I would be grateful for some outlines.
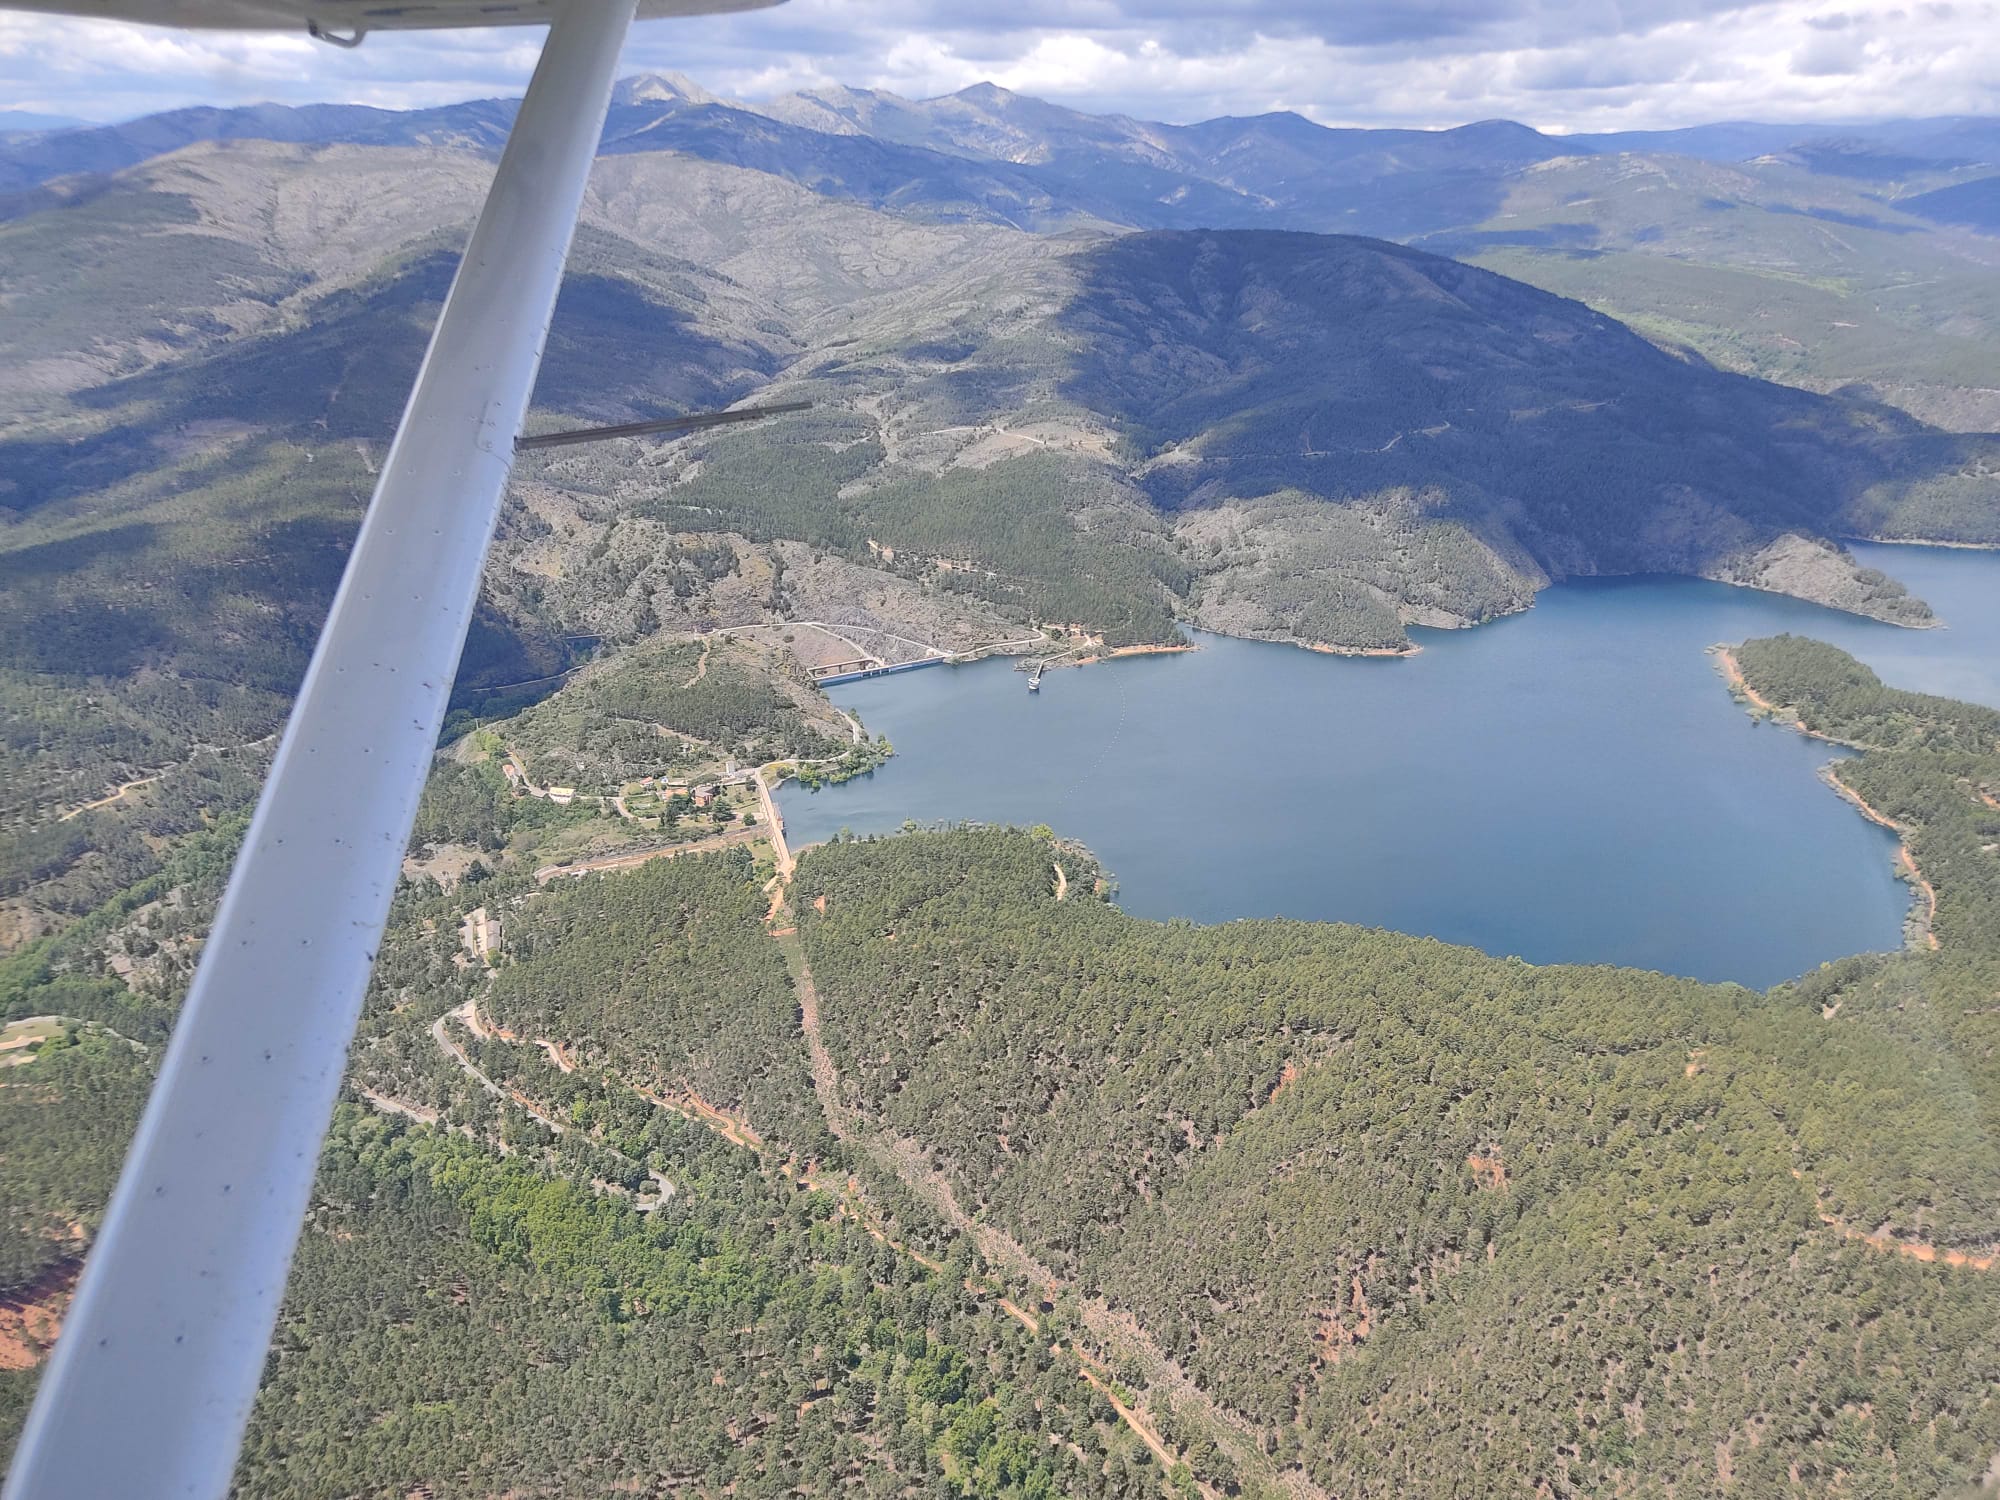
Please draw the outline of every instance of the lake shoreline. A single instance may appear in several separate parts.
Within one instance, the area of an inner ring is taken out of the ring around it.
[[[1934,929],[1937,905],[1935,886],[1922,874],[1908,841],[1908,829],[1872,806],[1855,790],[1838,777],[1835,763],[1821,769],[1821,779],[1868,820],[1895,833],[1898,838],[1898,875],[1913,887],[1912,907],[1905,923],[1906,947],[1936,950],[1940,945]],[[1914,895],[1923,896],[1923,909],[1919,912]]]
[[[1709,651],[1732,694],[1756,711],[1756,716],[1774,721],[1792,729],[1804,736],[1835,744],[1843,743],[1805,726],[1794,712],[1772,703],[1749,686],[1731,647],[1719,644],[1710,647]]]
[[[2000,551],[2000,542],[1971,542],[1916,538],[1856,537],[1839,539],[1845,541],[1855,541],[1876,545],[1929,548],[1982,552]]]
[[[1795,600],[1859,619],[1868,620],[1897,629],[1916,631],[1927,631],[1947,628],[1947,622],[1935,614],[1921,622],[1891,618],[1881,614],[1805,594],[1772,587],[1757,583],[1705,575],[1690,574],[1686,575],[1664,575],[1698,577],[1730,587]],[[1640,575],[1593,575],[1598,576],[1644,576]],[[1928,605],[1928,601],[1919,598],[1918,602]],[[1909,545],[1934,545],[1913,543]]]
[[[1401,659],[1421,654],[1425,648],[1413,642],[1399,647],[1362,647],[1300,640],[1294,637],[1268,637],[1243,635],[1196,625],[1192,628],[1220,638],[1258,644],[1286,646],[1314,653],[1351,658]],[[1146,656],[1180,655],[1203,650],[1198,642],[1184,641],[1177,643],[1144,643],[1101,650],[1079,657],[1049,660],[1047,667],[1050,671],[1096,665],[1119,659]],[[1027,657],[1033,652],[1013,653]]]
[[[1201,649],[1197,643],[1191,642],[1174,643],[1153,643],[1124,646],[1098,652],[1079,658],[1072,662],[1051,664],[1055,666],[1068,665],[1082,667],[1121,658],[1154,655],[1171,655],[1187,653]]]
[[[1352,658],[1395,659],[1413,657],[1422,653],[1425,648],[1413,642],[1399,647],[1366,647],[1307,641],[1291,637],[1266,637],[1243,635],[1196,626],[1206,634],[1258,644],[1286,646],[1314,653]],[[1159,655],[1178,655],[1202,650],[1198,642],[1130,645],[1097,652],[1076,659],[1050,661],[1049,670],[1095,665],[1122,658]]]
[[[1090,845],[1121,878],[1121,904],[1136,915],[1206,924],[1273,915],[1380,926],[1542,963],[1614,963],[1764,990],[1847,954],[1901,952],[1917,883],[1897,877],[1898,839],[1828,799],[1816,773],[1840,752],[1794,735],[1739,735],[1701,662],[1705,647],[1785,632],[1826,639],[1873,661],[1886,680],[1975,701],[2000,699],[2000,675],[1984,653],[2000,626],[1994,554],[1876,550],[1854,545],[1863,563],[1885,569],[1908,557],[1914,585],[1962,627],[1953,634],[1895,629],[1794,597],[1675,575],[1581,580],[1546,590],[1503,631],[1410,629],[1425,654],[1408,670],[1308,649],[1308,644],[1183,626],[1197,648],[1108,678],[1045,680],[1040,697],[1026,695],[1004,661],[981,673],[925,673],[834,689],[835,699],[893,737],[901,754],[883,773],[807,798],[788,787],[782,803],[788,843],[957,821],[1052,826]],[[1188,859],[1188,821],[1227,806],[1197,860]],[[1270,784],[1229,804],[1219,790],[1249,766]]]
[[[1414,642],[1408,642],[1401,646],[1353,646],[1305,640],[1290,636],[1258,636],[1222,630],[1196,624],[1192,628],[1219,638],[1256,644],[1284,646],[1317,654],[1359,659],[1387,659],[1411,657],[1421,654],[1425,647]],[[1200,649],[1197,645],[1184,649]]]
[[[1414,642],[1398,647],[1352,647],[1319,642],[1292,642],[1311,652],[1353,658],[1397,659],[1411,657],[1421,654],[1424,648]]]
[[[1547,587],[1580,581],[1688,577],[1801,602],[1855,618],[1869,620],[1898,629],[1925,631],[1947,628],[1947,622],[1937,616],[1921,621],[1900,620],[1806,595],[1744,581],[1701,574],[1671,573],[1589,573],[1551,580]],[[1314,653],[1359,659],[1403,659],[1422,655],[1426,647],[1412,640],[1396,646],[1362,646],[1310,640],[1288,635],[1255,635],[1195,624],[1191,628],[1226,639],[1293,647]],[[1069,661],[1050,662],[1050,668],[1090,665],[1125,656],[1181,653],[1201,649],[1196,643],[1134,645],[1103,651]],[[2000,551],[2000,544],[1864,537],[1851,537],[1838,540],[1916,548],[1929,547],[1982,552]],[[1480,626],[1529,612],[1543,590],[1539,589],[1518,607],[1481,620],[1466,620],[1459,624],[1427,628],[1453,630],[1477,630]]]
[[[1911,909],[1905,921],[1905,947],[1935,949],[1940,945],[1934,930],[1937,901],[1934,885],[1923,874],[1910,847],[1907,829],[1875,808],[1837,775],[1837,762],[1830,762],[1819,770],[1820,779],[1870,821],[1891,831],[1898,837],[1898,876],[1913,888]],[[1748,685],[1731,647],[1719,644],[1709,649],[1732,694],[1751,708],[1757,716],[1786,726],[1803,736],[1864,754],[1868,747],[1805,727],[1795,712],[1775,705]],[[1924,897],[1920,915],[1915,896]]]

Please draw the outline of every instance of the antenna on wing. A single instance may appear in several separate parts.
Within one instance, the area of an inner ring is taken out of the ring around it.
[[[807,400],[758,407],[694,414],[673,418],[594,428],[570,430],[517,438],[514,445],[517,452],[641,436],[671,436],[693,431],[753,421],[809,409],[812,403]]]
[[[343,49],[353,49],[359,47],[368,34],[366,29],[358,27],[349,34],[344,36],[324,29],[317,20],[308,19],[306,27],[309,36],[318,41]]]

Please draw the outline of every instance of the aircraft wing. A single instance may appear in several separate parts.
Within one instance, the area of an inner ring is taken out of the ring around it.
[[[408,3],[386,3],[382,0],[5,0],[5,8],[98,19],[197,29],[302,31],[312,28],[326,35],[384,30],[420,30],[551,23],[564,0],[412,0]],[[783,0],[639,0],[637,20],[761,9]]]
[[[550,32],[439,321],[297,699],[128,1158],[11,1465],[5,1500],[107,1500],[111,1497],[225,1495],[257,1388],[333,1105],[473,609],[625,35],[634,17],[748,9],[758,0],[436,0],[403,6],[317,0],[27,0],[35,10],[192,26],[304,27],[349,43],[373,28],[549,22]]]

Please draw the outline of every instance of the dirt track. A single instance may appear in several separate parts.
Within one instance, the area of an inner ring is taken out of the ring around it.
[[[796,936],[780,940],[793,946],[795,985],[815,1090],[830,1131],[840,1140],[860,1147],[893,1172],[952,1228],[970,1237],[985,1260],[1009,1275],[1052,1293],[1066,1285],[1003,1229],[972,1219],[959,1204],[949,1178],[932,1166],[920,1144],[865,1125],[842,1100],[838,1068],[823,1040],[820,995]],[[1168,1392],[1179,1409],[1200,1415],[1211,1434],[1221,1441],[1242,1468],[1263,1472],[1268,1481],[1301,1500],[1326,1500],[1324,1493],[1297,1471],[1275,1471],[1264,1459],[1251,1424],[1220,1407],[1163,1353],[1136,1321],[1094,1297],[1081,1303],[1081,1320],[1097,1342],[1136,1359],[1152,1384]],[[1145,1418],[1113,1399],[1120,1416],[1167,1465],[1173,1460]],[[1011,1308],[1030,1327],[1037,1326],[1027,1314]],[[1215,1497],[1215,1490],[1198,1483],[1202,1495]],[[1085,1377],[1102,1386],[1086,1367]]]
[[[766,830],[761,825],[683,844],[596,857],[571,864],[558,864],[540,867],[533,874],[538,884],[546,884],[560,876],[576,876],[605,871],[629,870],[658,859],[688,854],[711,852],[757,841],[765,835]]]

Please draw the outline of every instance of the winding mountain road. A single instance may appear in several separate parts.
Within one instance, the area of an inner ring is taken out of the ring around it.
[[[842,1098],[839,1070],[823,1038],[821,999],[798,936],[779,938],[788,945],[814,1089],[831,1134],[862,1150],[892,1172],[951,1227],[971,1239],[989,1265],[1052,1294],[1069,1286],[1053,1271],[1039,1262],[1017,1239],[995,1225],[971,1218],[959,1203],[949,1178],[931,1164],[922,1145],[860,1119]],[[1328,1496],[1298,1470],[1279,1470],[1264,1457],[1255,1428],[1245,1419],[1222,1408],[1162,1351],[1135,1319],[1096,1297],[1079,1299],[1080,1319],[1100,1346],[1115,1349],[1142,1366],[1150,1383],[1170,1395],[1177,1410],[1195,1414],[1242,1468],[1256,1473],[1297,1500],[1329,1500]],[[1171,1463],[1161,1439],[1142,1416],[1114,1398],[1119,1416],[1167,1463]],[[1084,1376],[1109,1394],[1107,1383],[1093,1376],[1086,1356],[1078,1349],[1078,1358],[1086,1361]],[[1218,1492],[1197,1480],[1197,1489],[1211,1500],[1219,1500]],[[1038,1326],[1027,1314],[1015,1311],[1030,1328]]]

